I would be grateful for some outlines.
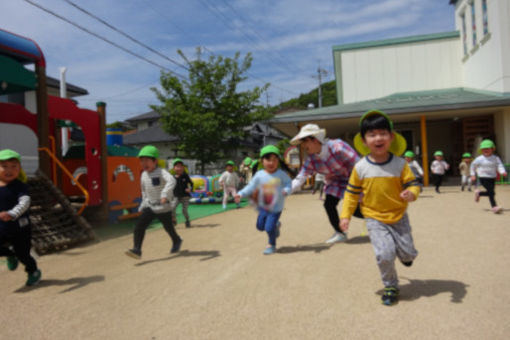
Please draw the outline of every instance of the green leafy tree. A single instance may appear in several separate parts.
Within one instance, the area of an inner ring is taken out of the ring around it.
[[[152,88],[161,104],[150,107],[160,114],[163,127],[166,132],[179,138],[178,148],[188,156],[200,160],[202,173],[206,164],[222,158],[238,145],[240,139],[245,137],[246,133],[243,128],[257,121],[265,120],[271,117],[269,110],[260,103],[259,99],[270,84],[248,90],[240,91],[238,87],[240,83],[247,79],[245,75],[252,63],[252,57],[249,52],[241,62],[239,52],[232,58],[217,56],[210,56],[204,61],[201,49],[197,47],[195,60],[191,60],[186,57],[181,50],[177,50],[188,68],[188,78],[183,80],[171,73],[165,72],[161,73],[160,81],[162,89]]]

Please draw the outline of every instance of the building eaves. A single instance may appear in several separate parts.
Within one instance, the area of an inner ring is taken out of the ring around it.
[[[69,83],[66,83],[66,88],[69,95],[71,96],[88,95],[89,93],[87,90]],[[59,90],[60,88],[60,82],[58,79],[47,76],[46,82],[48,87],[53,88]]]
[[[270,123],[278,123],[295,122],[315,120],[325,120],[358,117],[368,110],[377,109],[390,114],[428,112],[462,109],[481,107],[510,106],[510,93],[502,93],[465,88],[451,88],[425,91],[407,92],[398,93],[385,97],[354,103],[331,106],[318,109],[313,109],[280,115],[276,116],[270,120]]]
[[[398,45],[401,44],[405,44],[444,39],[460,38],[460,34],[457,30],[452,32],[446,32],[430,34],[413,36],[390,39],[357,43],[348,44],[340,45],[333,46],[333,52],[338,51],[343,51],[360,49],[377,47]]]

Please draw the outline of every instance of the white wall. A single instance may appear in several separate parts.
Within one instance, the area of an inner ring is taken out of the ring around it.
[[[341,67],[343,94],[343,100],[344,104],[383,97],[398,92],[418,91],[457,87],[462,87],[462,75],[460,62],[461,54],[458,37],[438,40],[422,41],[414,43],[401,44],[341,51],[336,53],[342,53],[341,64],[335,67]]]
[[[510,57],[510,0],[487,0],[488,16],[488,26],[489,32],[485,37],[483,30],[483,21],[482,0],[460,0],[456,5],[455,17],[457,29],[462,33],[462,22],[461,17],[464,12],[466,22],[467,48],[468,54],[464,56],[462,39],[459,47],[463,56],[462,69],[465,87],[469,87],[499,92],[510,92],[510,65],[508,61]],[[477,43],[473,46],[472,31],[472,26],[471,3],[474,3],[475,8],[475,12]]]
[[[494,115],[494,120],[496,140],[495,141],[498,155],[502,158],[503,163],[510,163],[510,109],[506,109],[500,112],[499,112]]]

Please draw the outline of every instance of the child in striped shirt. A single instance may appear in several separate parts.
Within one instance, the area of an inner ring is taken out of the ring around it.
[[[133,248],[126,251],[125,254],[136,259],[140,259],[142,254],[141,249],[146,229],[155,217],[162,223],[164,228],[171,238],[173,243],[170,253],[175,253],[179,251],[182,243],[182,240],[175,230],[172,218],[172,212],[175,202],[173,191],[176,185],[176,181],[174,177],[164,169],[158,167],[157,160],[159,156],[159,152],[157,148],[151,145],[147,145],[141,149],[138,155],[143,169],[144,170],[141,176],[142,202],[139,208],[141,215],[135,227],[134,234],[134,244]]]

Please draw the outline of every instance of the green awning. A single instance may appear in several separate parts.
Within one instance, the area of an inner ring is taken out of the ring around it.
[[[20,63],[6,56],[0,55],[0,95],[11,93],[30,91],[36,89],[36,78],[35,73],[27,69]]]

